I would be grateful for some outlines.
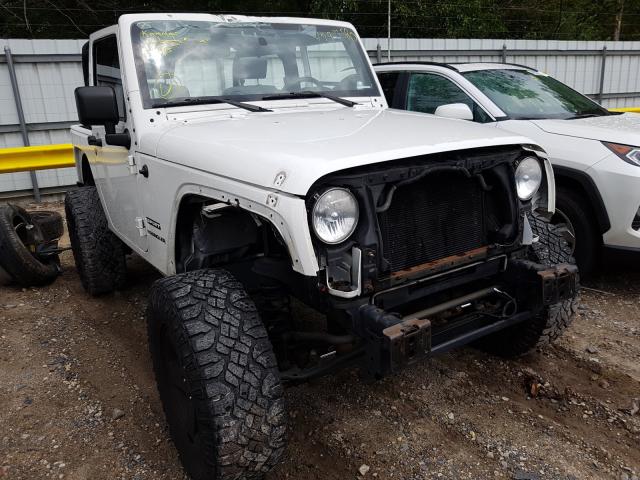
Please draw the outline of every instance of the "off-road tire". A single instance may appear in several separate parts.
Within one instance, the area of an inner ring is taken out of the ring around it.
[[[44,241],[51,241],[56,240],[62,237],[64,233],[64,225],[62,217],[60,213],[53,211],[31,211],[30,214],[33,224],[38,225],[42,234]]]
[[[36,244],[44,243],[43,237],[37,226],[32,223],[29,213],[19,207],[11,205],[2,205],[0,209],[0,266],[15,282],[24,287],[39,286],[46,285],[54,281],[60,272],[57,256],[53,256],[45,261],[34,256]],[[36,230],[33,234],[36,242],[30,246],[25,245],[16,228],[17,224],[29,225]]]
[[[549,344],[558,338],[571,323],[577,311],[579,300],[577,296],[546,307],[541,313],[526,321],[495,333],[484,338],[479,343],[480,348],[497,355],[504,357],[516,357],[530,352]],[[540,239],[532,245],[531,260],[550,266],[563,263],[575,263],[570,253],[570,249],[566,241],[558,231],[560,226],[552,224],[540,217],[529,215],[530,222],[533,232]]]
[[[109,293],[122,288],[126,281],[126,269],[125,246],[109,229],[108,222],[95,187],[90,186],[77,188],[68,192],[65,199],[65,211],[73,254],[83,287],[90,295],[99,295]]]
[[[576,244],[573,256],[580,270],[581,276],[584,278],[594,271],[598,266],[602,240],[600,235],[595,226],[593,211],[587,199],[579,193],[565,188],[559,188],[557,191],[556,206],[569,220],[573,227],[576,239]]]
[[[286,447],[286,415],[282,387],[275,357],[264,326],[254,304],[241,284],[228,272],[221,270],[200,270],[157,280],[152,287],[147,311],[150,349],[159,391],[171,435],[185,469],[193,480],[258,479],[278,463]]]

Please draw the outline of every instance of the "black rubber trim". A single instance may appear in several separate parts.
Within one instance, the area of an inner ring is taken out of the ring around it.
[[[603,263],[608,266],[621,266],[628,267],[631,269],[636,268],[640,268],[640,248],[616,246],[609,246],[605,245],[603,248]]]
[[[556,188],[558,185],[558,180],[564,177],[578,182],[585,192],[595,214],[598,230],[601,234],[607,232],[611,227],[607,211],[599,191],[592,178],[584,172],[566,167],[554,165],[553,168],[556,179]]]
[[[423,65],[438,66],[446,68],[455,71],[459,71],[456,67],[451,64],[443,63],[439,62],[419,61],[395,61],[397,62],[392,62],[372,63],[373,66],[400,65]]]

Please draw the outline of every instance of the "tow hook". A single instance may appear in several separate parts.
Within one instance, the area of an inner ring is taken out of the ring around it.
[[[542,293],[544,305],[550,305],[573,297],[577,294],[578,286],[578,269],[576,265],[568,264],[560,264],[553,268],[540,271],[538,273],[542,283]]]
[[[361,330],[367,340],[366,345],[367,355],[370,359],[367,363],[369,373],[376,378],[396,371],[428,355],[431,350],[431,322],[425,318],[403,318],[385,311],[373,305],[362,305],[359,314]]]

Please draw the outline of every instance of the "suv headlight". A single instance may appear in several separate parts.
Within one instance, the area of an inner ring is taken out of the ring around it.
[[[357,225],[359,213],[357,200],[349,190],[342,188],[333,188],[326,191],[317,199],[312,211],[312,225],[315,233],[319,239],[328,244],[336,244],[344,241],[353,233]]]
[[[515,174],[516,188],[518,197],[522,200],[530,200],[540,187],[542,180],[542,169],[540,163],[537,158],[531,157],[527,157],[520,161],[516,169]]]
[[[619,144],[607,142],[602,142],[604,146],[605,146],[620,158],[626,162],[636,166],[640,166],[640,147],[637,147],[623,144]]]

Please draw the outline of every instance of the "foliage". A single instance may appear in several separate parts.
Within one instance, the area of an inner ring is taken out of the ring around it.
[[[405,0],[391,0],[392,37],[397,38],[497,38],[603,40],[613,39],[616,26],[616,16],[623,5],[620,40],[640,40],[640,0]],[[118,0],[0,0],[0,36],[4,38],[72,38],[85,37],[91,32],[114,23],[122,13],[161,11],[183,11],[294,16],[311,16],[344,20],[354,23],[363,37],[386,37],[388,0],[183,0],[176,9],[176,3],[165,0],[134,2]]]

